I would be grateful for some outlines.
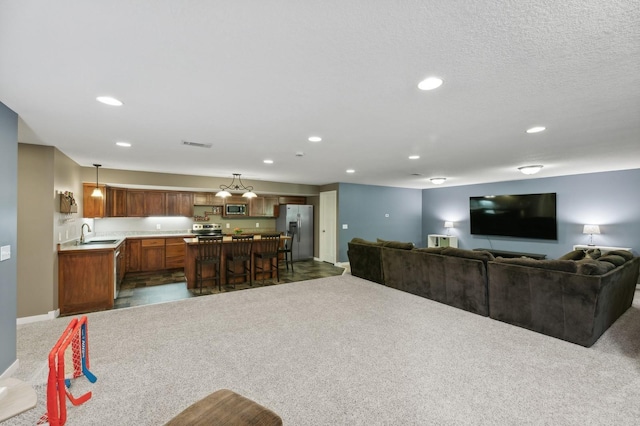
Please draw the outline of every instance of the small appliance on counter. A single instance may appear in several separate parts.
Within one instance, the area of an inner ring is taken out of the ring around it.
[[[207,235],[211,236],[216,235],[222,235],[222,228],[221,224],[214,223],[208,224],[203,224],[195,223],[192,227],[192,233],[196,235]]]

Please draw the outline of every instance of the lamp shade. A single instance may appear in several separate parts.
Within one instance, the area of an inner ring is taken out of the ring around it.
[[[583,234],[600,234],[600,232],[599,225],[584,225],[583,230]]]
[[[445,221],[444,223],[444,227],[447,228],[453,228],[454,226],[453,222],[451,221]]]

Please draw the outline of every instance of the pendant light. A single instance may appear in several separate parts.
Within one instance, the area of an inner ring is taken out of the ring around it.
[[[98,168],[102,165],[98,164],[94,164],[92,165],[96,167],[96,186],[91,195],[93,197],[103,197],[103,194],[99,187],[98,180]]]
[[[253,198],[258,196],[253,192],[253,186],[245,186],[240,177],[241,174],[234,173],[232,182],[228,185],[220,185],[220,191],[216,193],[216,196],[224,198],[228,197],[232,195],[229,191],[243,191],[245,192],[241,195],[246,198]],[[238,179],[238,183],[236,183],[236,178]]]

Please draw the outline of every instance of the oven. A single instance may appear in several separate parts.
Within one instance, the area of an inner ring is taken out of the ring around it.
[[[222,235],[222,228],[221,224],[214,223],[208,224],[195,223],[192,227],[192,233],[196,235]]]

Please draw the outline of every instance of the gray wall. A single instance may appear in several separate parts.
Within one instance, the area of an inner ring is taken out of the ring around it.
[[[339,245],[338,262],[348,262],[347,251],[347,244],[352,238],[357,237],[371,240],[382,239],[412,242],[421,247],[425,246],[421,239],[422,231],[422,191],[418,189],[412,189],[340,183],[338,193],[338,237]],[[343,224],[347,225],[348,229],[342,229]]]
[[[16,316],[17,284],[17,186],[17,150],[18,146],[17,139],[18,115],[0,102],[0,154],[0,246],[10,245],[11,249],[11,259],[0,262],[0,375],[8,369],[16,360]]]
[[[595,243],[599,245],[625,247],[632,247],[637,255],[640,248],[640,198],[637,193],[640,182],[640,169],[623,171],[597,173],[548,178],[544,178],[423,190],[422,199],[422,241],[426,242],[427,234],[445,234],[444,220],[455,221],[455,228],[451,230],[451,235],[459,237],[459,247],[469,249],[481,247],[494,249],[546,254],[548,258],[556,258],[569,251],[574,244],[587,244],[588,236],[581,233],[584,224],[600,224],[601,235],[594,235]],[[539,193],[553,192],[557,193],[558,240],[554,241],[503,237],[471,235],[469,219],[469,196],[512,194]]]

